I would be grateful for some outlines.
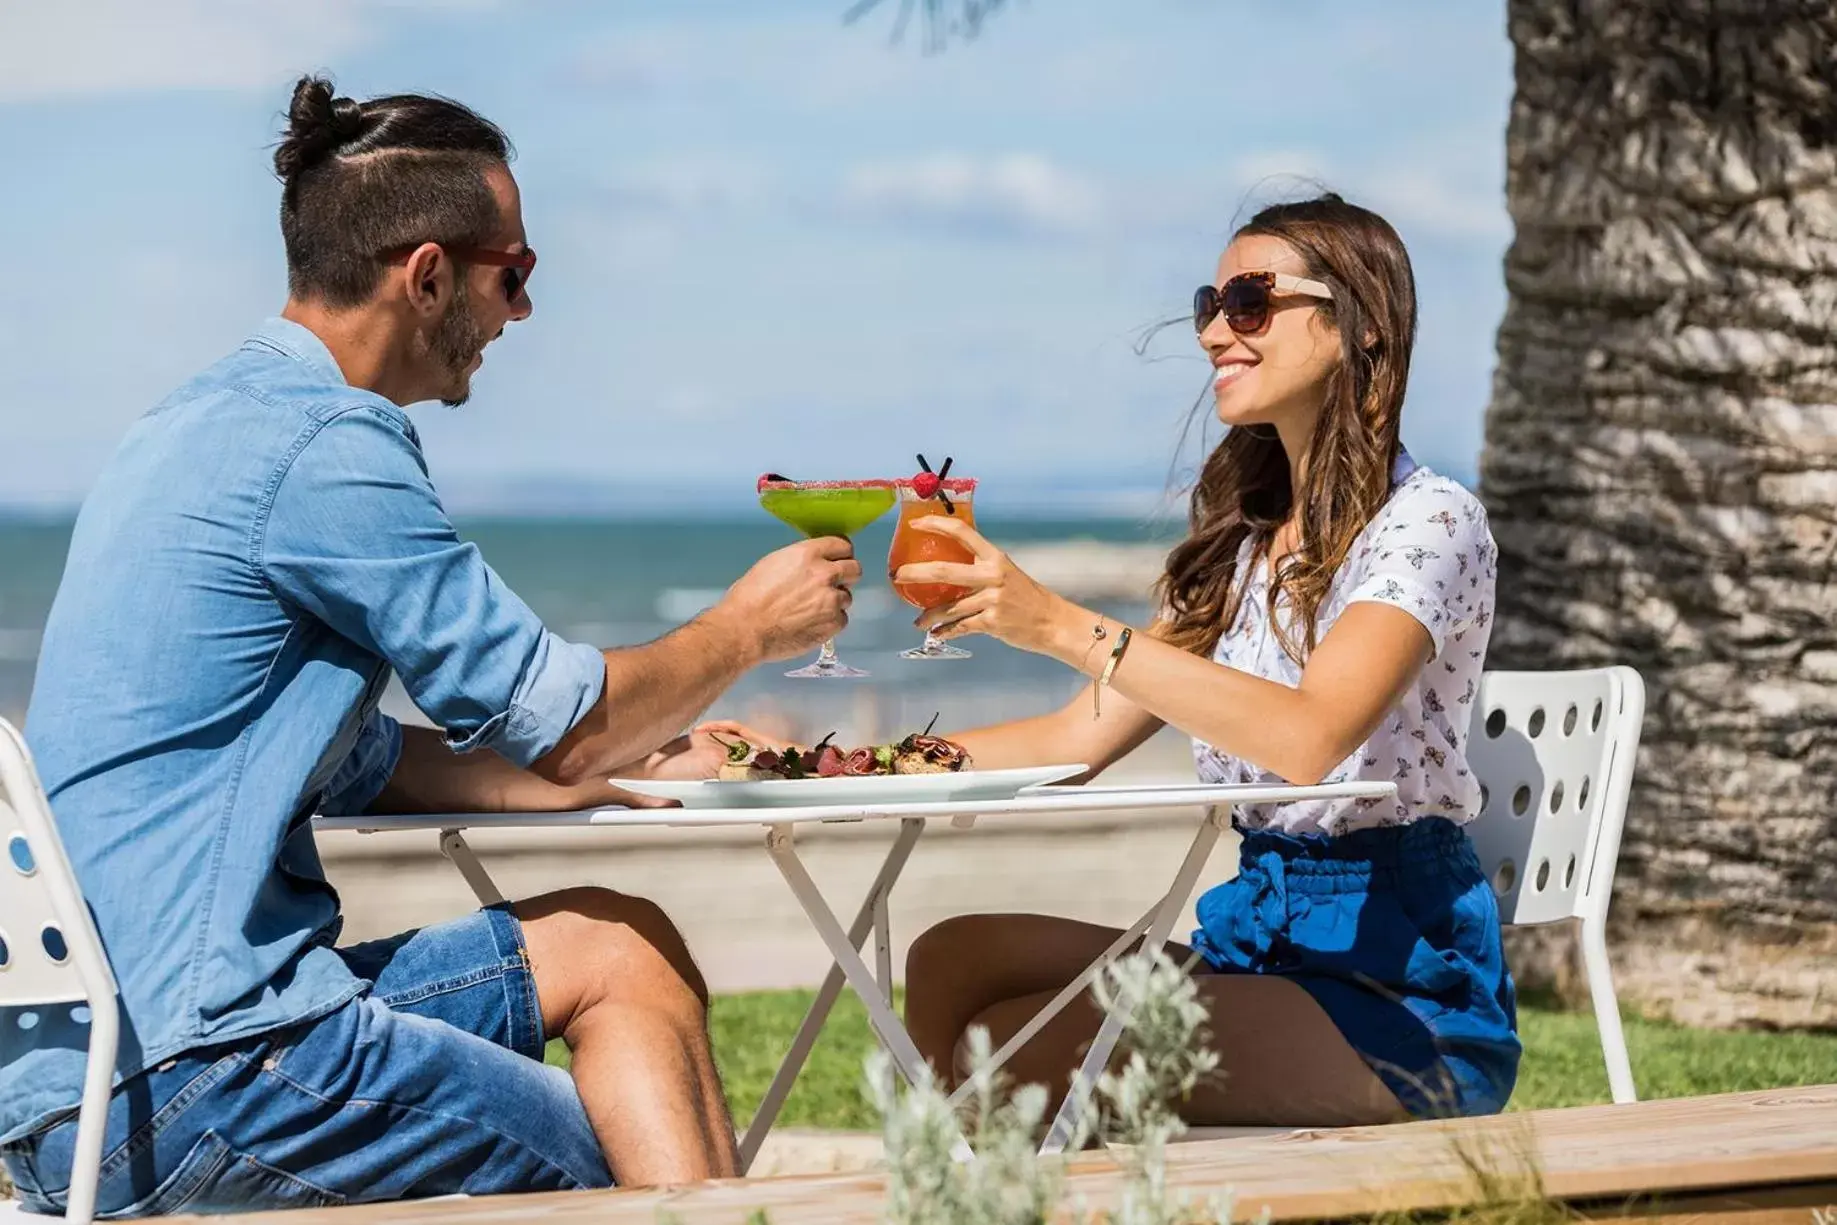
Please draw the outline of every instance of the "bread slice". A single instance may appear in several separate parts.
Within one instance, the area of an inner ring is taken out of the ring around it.
[[[746,763],[729,763],[721,765],[718,775],[719,781],[730,782],[754,782],[780,779],[784,776],[775,772],[756,768]]]
[[[899,753],[894,759],[893,773],[897,775],[931,774],[955,772],[949,766],[929,761],[921,752]]]

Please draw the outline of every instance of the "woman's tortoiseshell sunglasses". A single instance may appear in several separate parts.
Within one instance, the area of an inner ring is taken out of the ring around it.
[[[1194,293],[1193,316],[1196,331],[1202,334],[1214,318],[1222,313],[1228,326],[1238,335],[1255,335],[1268,325],[1272,296],[1279,292],[1332,300],[1332,290],[1321,281],[1268,271],[1242,273],[1228,279],[1222,287],[1202,286]]]

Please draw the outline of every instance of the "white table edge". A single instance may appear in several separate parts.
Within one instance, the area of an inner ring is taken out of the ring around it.
[[[1089,787],[1058,786],[1029,790],[1009,799],[902,803],[736,808],[671,808],[637,809],[611,807],[560,812],[436,813],[315,817],[315,827],[322,830],[367,832],[500,827],[607,827],[778,826],[823,822],[1005,815],[1300,802],[1333,799],[1387,798],[1395,794],[1394,783],[1360,781],[1309,785],[1222,784]]]

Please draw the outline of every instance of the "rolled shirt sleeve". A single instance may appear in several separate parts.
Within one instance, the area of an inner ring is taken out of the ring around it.
[[[258,539],[258,566],[277,595],[388,662],[420,710],[444,730],[448,744],[458,753],[488,747],[524,767],[547,754],[602,696],[605,657],[592,646],[570,643],[551,632],[485,562],[474,545],[459,539],[429,478],[418,443],[404,421],[379,407],[359,406],[330,417],[299,449],[277,483]]]

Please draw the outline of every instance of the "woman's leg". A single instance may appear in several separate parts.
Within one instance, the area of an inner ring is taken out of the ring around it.
[[[909,951],[906,973],[906,1024],[915,1043],[945,1084],[957,1083],[955,1052],[960,1039],[976,1017],[1002,1002],[1039,994],[1042,1005],[1077,976],[1119,936],[1122,930],[1063,918],[1029,914],[977,914],[948,919],[921,934]],[[1183,962],[1191,953],[1182,946],[1169,944],[1168,953]],[[996,1043],[1018,1030],[1027,1018],[1023,1016]],[[1076,1005],[1061,1015],[1077,1015]]]
[[[1196,981],[1210,1016],[1208,1046],[1220,1055],[1219,1068],[1181,1108],[1182,1117],[1196,1126],[1344,1126],[1402,1121],[1409,1116],[1396,1097],[1353,1048],[1308,992],[1293,982],[1273,975],[1200,975]],[[1088,995],[1072,1003],[1016,1054],[1006,1069],[1016,1083],[1044,1083],[1063,1094],[1099,1026],[1102,1015]],[[997,1047],[1020,1030],[1057,991],[1044,989],[989,1005],[964,1024],[985,1026]]]

